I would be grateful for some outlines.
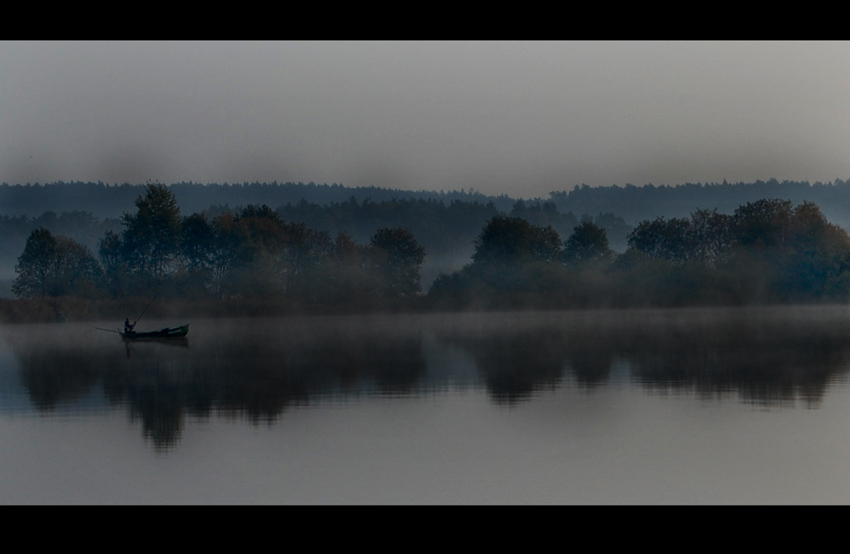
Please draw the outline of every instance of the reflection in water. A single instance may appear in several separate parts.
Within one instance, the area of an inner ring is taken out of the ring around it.
[[[70,325],[8,327],[6,337],[18,362],[21,381],[34,406],[44,413],[102,387],[104,397],[114,406],[126,406],[132,419],[140,422],[145,436],[161,451],[177,444],[186,417],[209,418],[213,413],[245,418],[255,423],[272,423],[292,407],[324,399],[347,400],[366,394],[401,396],[448,389],[446,369],[428,368],[428,349],[459,349],[470,354],[481,383],[495,402],[514,403],[531,400],[536,393],[572,383],[589,393],[608,384],[614,359],[626,361],[633,382],[651,392],[692,393],[708,399],[737,394],[743,401],[764,406],[788,406],[800,398],[809,408],[818,406],[830,382],[847,372],[850,350],[845,334],[850,320],[841,308],[587,312],[302,318],[196,322],[188,340],[126,344],[112,335],[83,334],[82,328]],[[45,330],[51,331],[52,341],[43,340]]]
[[[557,329],[526,329],[520,328],[515,330],[508,329],[487,333],[440,333],[441,338],[447,343],[462,347],[471,354],[484,383],[493,398],[498,402],[513,402],[531,397],[536,391],[544,389],[554,389],[562,381],[564,362],[568,354],[567,346]]]
[[[94,359],[84,350],[69,344],[59,344],[53,349],[41,343],[16,350],[20,361],[22,382],[35,406],[42,411],[52,411],[60,404],[81,397],[96,385],[100,376]]]
[[[240,415],[255,423],[273,422],[291,406],[303,405],[318,398],[365,392],[390,396],[412,394],[426,372],[420,333],[404,328],[399,332],[381,325],[365,330],[350,321],[296,319],[242,322],[237,326],[209,325],[199,338],[170,341],[123,342],[111,336],[83,342],[73,332],[55,340],[49,348],[31,332],[19,334],[10,341],[19,363],[21,378],[34,406],[43,411],[82,396],[101,383],[107,400],[114,405],[127,405],[132,419],[141,422],[143,433],[159,450],[171,448],[178,441],[186,416],[206,418],[214,412],[235,417]]]
[[[723,318],[708,317],[699,311],[685,314],[678,320],[663,320],[620,335],[615,342],[619,352],[630,361],[633,378],[652,390],[692,390],[701,397],[709,398],[735,392],[744,402],[765,406],[791,405],[799,398],[809,407],[817,407],[831,381],[840,375],[846,374],[850,353],[850,343],[847,339],[848,321],[845,310],[835,308],[775,309],[722,312]]]
[[[816,407],[832,379],[846,373],[850,355],[850,343],[847,339],[849,317],[842,308],[776,308],[756,310],[694,310],[540,314],[535,318],[520,316],[515,321],[495,319],[475,326],[445,328],[440,334],[446,342],[462,346],[472,354],[494,399],[512,401],[530,396],[536,391],[553,386],[569,375],[580,388],[589,391],[608,382],[614,358],[628,361],[632,380],[649,390],[679,393],[692,392],[705,399],[735,392],[746,402],[766,406],[792,404],[798,397],[810,407]]]

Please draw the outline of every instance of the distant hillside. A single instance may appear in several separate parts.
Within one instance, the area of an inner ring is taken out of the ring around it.
[[[182,212],[186,214],[205,211],[211,206],[225,206],[266,205],[275,208],[288,204],[296,204],[303,200],[309,203],[321,205],[347,202],[352,198],[361,203],[366,200],[376,203],[388,201],[413,199],[436,200],[448,203],[453,201],[493,203],[497,210],[509,211],[516,200],[505,195],[489,196],[471,189],[458,191],[410,191],[372,187],[347,187],[339,184],[269,183],[202,184],[189,182],[182,182],[168,185],[177,198]],[[0,184],[0,216],[39,216],[48,211],[63,212],[86,211],[99,218],[115,218],[134,210],[134,200],[143,193],[144,184],[127,184],[115,185],[87,182],[57,182],[48,184],[20,185]]]
[[[797,203],[807,200],[818,204],[829,221],[850,228],[850,182],[837,179],[831,183],[770,180],[750,183],[688,183],[670,186],[660,185],[592,187],[578,184],[572,190],[552,191],[549,196],[561,213],[571,212],[577,216],[613,213],[632,225],[641,221],[658,217],[686,217],[698,209],[716,209],[723,213],[732,213],[739,205],[765,198],[781,198]],[[175,194],[184,214],[204,211],[213,206],[237,207],[252,204],[266,204],[274,209],[303,201],[321,206],[347,202],[353,198],[359,203],[369,200],[372,204],[396,200],[434,200],[449,204],[454,201],[488,204],[492,202],[497,211],[509,213],[518,199],[505,195],[487,195],[473,189],[456,191],[411,191],[370,187],[349,187],[338,184],[294,183],[259,183],[207,184],[182,182],[169,185]],[[98,218],[116,218],[133,209],[135,200],[142,192],[144,184],[110,184],[86,182],[57,182],[49,184],[21,185],[0,184],[0,216],[20,216],[37,217],[49,211],[59,212],[87,211]]]
[[[751,183],[689,183],[672,186],[634,185],[603,187],[576,186],[572,191],[550,192],[550,198],[561,212],[596,214],[606,212],[614,213],[632,225],[661,216],[668,217],[687,217],[698,209],[716,209],[722,213],[731,214],[738,206],[762,199],[775,198],[789,200],[796,204],[806,201],[815,202],[831,222],[850,229],[850,182],[837,179],[831,183],[799,181],[781,181],[771,180]]]

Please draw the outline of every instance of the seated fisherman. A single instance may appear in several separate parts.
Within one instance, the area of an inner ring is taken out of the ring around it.
[[[125,318],[124,327],[124,332],[127,333],[131,333],[135,332],[134,329],[136,322],[130,325],[129,318]]]

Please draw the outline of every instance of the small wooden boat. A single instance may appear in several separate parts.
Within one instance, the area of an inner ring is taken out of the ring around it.
[[[119,332],[124,339],[155,339],[178,338],[184,337],[188,334],[189,324],[181,326],[166,328],[157,331],[141,332],[132,331],[126,332]]]

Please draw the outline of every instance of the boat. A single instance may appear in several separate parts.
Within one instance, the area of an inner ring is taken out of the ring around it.
[[[119,332],[124,339],[130,339],[134,340],[141,339],[161,339],[180,338],[185,337],[188,333],[189,326],[187,323],[186,325],[166,328],[157,331],[139,332],[133,331]]]

